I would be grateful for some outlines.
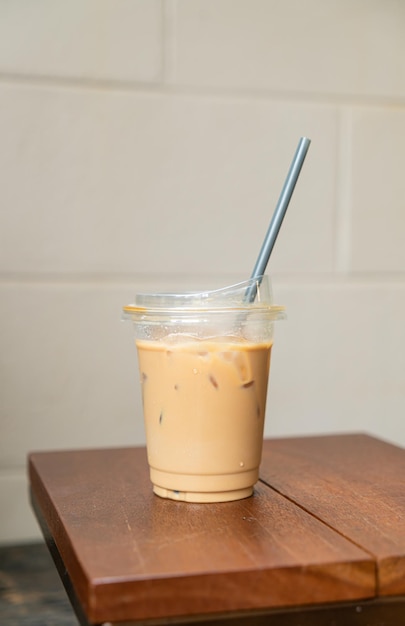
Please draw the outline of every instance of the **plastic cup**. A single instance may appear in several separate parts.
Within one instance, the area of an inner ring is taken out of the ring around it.
[[[189,502],[220,502],[240,499],[250,496],[257,481],[262,450],[267,391],[274,322],[285,317],[284,308],[273,305],[269,278],[264,276],[218,290],[196,293],[138,294],[133,305],[124,306],[124,318],[133,322],[138,358],[150,476],[154,492],[160,497]],[[243,298],[254,281],[257,292],[255,302],[250,302]]]

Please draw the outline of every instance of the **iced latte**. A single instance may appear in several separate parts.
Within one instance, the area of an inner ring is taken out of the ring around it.
[[[167,300],[175,296],[158,296],[158,300],[147,300],[148,307],[125,307],[125,312],[134,321],[150,473],[154,492],[161,497],[192,502],[210,502],[234,500],[250,496],[257,480],[261,457],[268,381],[274,320],[283,316],[282,308],[271,305],[267,300],[267,293],[261,283],[258,303],[246,305],[242,301],[243,291],[232,301],[223,298],[223,290],[208,292],[222,296],[216,303],[211,297],[201,298],[190,294],[190,300],[175,301],[177,306],[170,308],[170,321],[162,318],[168,315]]]

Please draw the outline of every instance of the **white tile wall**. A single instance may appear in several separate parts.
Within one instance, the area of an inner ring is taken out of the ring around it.
[[[279,93],[307,94],[311,97],[358,96],[401,98],[405,96],[405,71],[403,61],[403,38],[405,19],[405,5],[397,0],[293,0],[177,0],[176,45],[176,68],[173,81],[181,84],[250,90],[266,90]]]
[[[391,0],[286,0],[130,0],[74,2],[17,0],[0,4],[0,466],[0,543],[39,537],[39,530],[29,508],[25,464],[29,450],[144,443],[135,350],[130,327],[120,322],[120,310],[137,289],[215,285],[242,279],[250,273],[300,135],[311,136],[312,144],[271,261],[276,300],[288,306],[289,320],[278,325],[272,363],[266,431],[267,436],[363,430],[405,446],[405,377],[403,312],[405,305],[405,192],[403,171],[405,162],[405,4]]]
[[[381,271],[392,272],[405,271],[405,113],[405,107],[371,108],[354,109],[353,116],[352,187],[352,269],[356,271],[376,272]]]
[[[96,81],[128,81],[155,82],[162,79],[162,0],[88,0],[84,3],[79,0],[36,0],[35,4],[28,0],[17,0],[13,2],[0,2],[0,72],[12,75],[19,74],[28,77],[46,77]]]
[[[405,281],[393,279],[369,280],[358,279],[322,282],[277,281],[275,288],[278,295],[289,309],[288,321],[278,323],[272,358],[266,429],[268,436],[307,432],[320,433],[359,430],[405,445],[404,431],[405,353],[402,347],[405,338],[404,321]]]
[[[108,92],[8,84],[0,87],[0,131],[4,148],[0,160],[5,179],[0,194],[3,203],[16,208],[0,215],[1,248],[5,270],[13,272],[157,272],[216,273],[218,266],[224,272],[250,273],[303,128],[313,141],[312,155],[291,208],[275,259],[275,268],[294,271],[329,271],[333,269],[333,230],[335,215],[337,113],[335,107],[226,98]],[[311,234],[316,223],[322,236],[312,239]],[[20,237],[23,228],[29,230],[30,238]],[[291,248],[292,237],[297,244]]]
[[[40,536],[37,523],[31,511],[29,493],[25,471],[23,469],[16,471],[2,471],[0,474],[0,485],[1,517],[1,529],[2,543],[9,542],[28,542],[34,540],[38,540]]]
[[[143,426],[135,408],[140,405],[135,347],[130,326],[122,323],[120,319],[122,303],[131,300],[132,289],[109,284],[73,283],[60,284],[56,283],[48,284],[13,283],[2,287],[4,305],[2,309],[2,345],[8,357],[4,369],[3,381],[4,387],[1,399],[3,435],[0,442],[0,455],[3,466],[17,468],[25,464],[26,451],[45,448],[107,446],[126,442],[143,442]]]

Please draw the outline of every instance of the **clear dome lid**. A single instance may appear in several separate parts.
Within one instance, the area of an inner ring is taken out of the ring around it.
[[[206,310],[259,310],[266,311],[272,319],[282,319],[285,315],[285,307],[272,305],[272,295],[270,282],[267,276],[262,276],[225,287],[213,290],[178,293],[174,292],[160,293],[138,293],[133,303],[123,307],[124,319],[134,319],[138,314],[159,313],[184,310],[188,312]]]

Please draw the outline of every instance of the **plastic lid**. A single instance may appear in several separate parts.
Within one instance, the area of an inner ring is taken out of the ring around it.
[[[282,319],[285,315],[285,307],[273,305],[270,284],[267,276],[262,276],[219,289],[207,291],[179,293],[140,293],[136,295],[134,303],[123,307],[124,319],[131,318],[136,314],[159,313],[178,311],[221,310],[262,310],[275,319]],[[251,302],[246,297],[254,286],[256,293],[255,301]]]

